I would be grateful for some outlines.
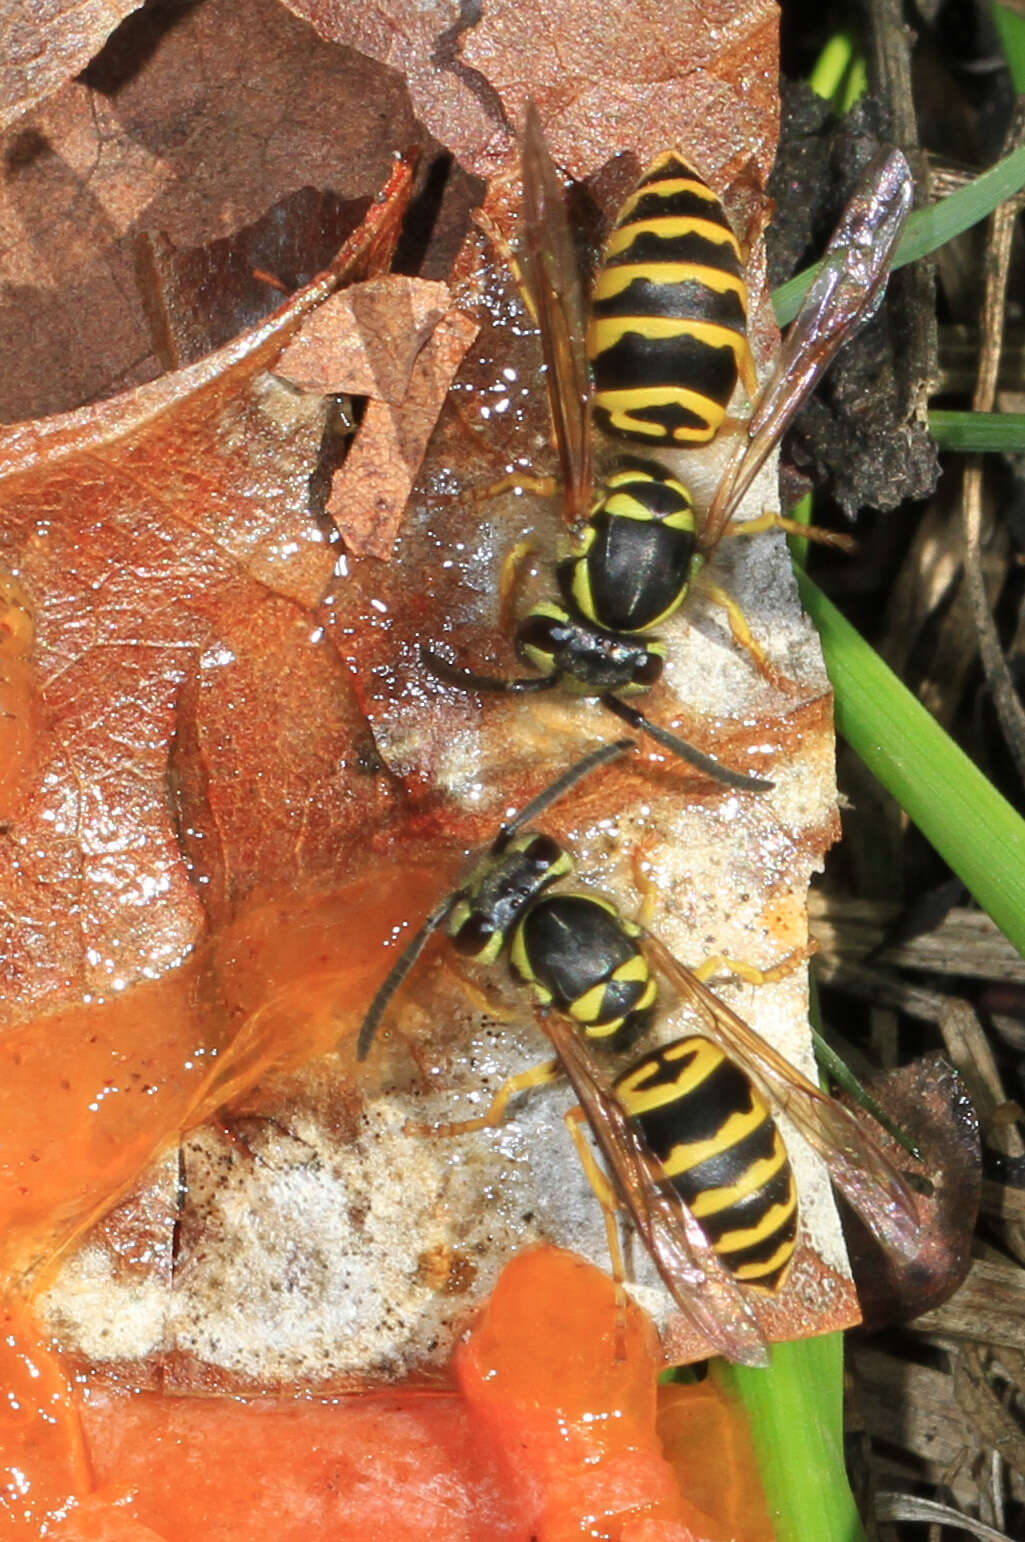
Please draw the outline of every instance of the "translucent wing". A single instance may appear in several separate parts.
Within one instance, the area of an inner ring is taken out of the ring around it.
[[[827,1161],[833,1181],[882,1243],[912,1256],[918,1245],[919,1218],[912,1192],[886,1154],[866,1119],[859,1117],[818,1088],[710,990],[655,937],[645,933],[645,948],[658,968],[702,1017],[710,1035],[728,1055],[737,1060],[770,1100],[788,1116],[803,1137]]]
[[[881,302],[892,261],[913,201],[913,181],[906,159],[899,151],[877,156],[845,210],[800,309],[785,338],[771,378],[764,388],[748,425],[748,438],[731,461],[710,507],[702,533],[702,549],[709,552],[718,544],[734,512],[767,458],[841,346],[873,315]]]
[[[564,186],[551,158],[535,103],[528,102],[522,152],[524,231],[520,254],[524,288],[540,330],[551,416],[560,460],[565,519],[571,524],[589,510],[593,478],[593,459],[589,420],[590,378],[586,347],[586,316],[576,257],[567,217]]]
[[[717,1352],[734,1361],[754,1365],[767,1364],[767,1347],[750,1303],[712,1249],[698,1221],[675,1190],[658,1182],[658,1166],[599,1072],[579,1031],[566,1019],[553,1015],[540,1019],[561,1060],[626,1209],[679,1310],[692,1328]]]

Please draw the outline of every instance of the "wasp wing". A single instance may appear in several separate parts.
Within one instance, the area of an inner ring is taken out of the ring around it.
[[[674,1188],[660,1181],[660,1169],[613,1092],[605,1083],[577,1029],[568,1021],[553,1015],[541,1021],[556,1050],[627,1211],[682,1316],[713,1350],[740,1364],[765,1365],[768,1358],[766,1345],[751,1305],[711,1247],[699,1223]]]
[[[898,150],[876,157],[843,214],[812,283],[784,341],[771,378],[762,391],[748,427],[748,437],[726,471],[710,507],[702,533],[702,549],[708,553],[715,548],[751,483],[841,346],[873,315],[881,302],[889,272],[913,201],[913,181],[906,158]]]
[[[576,254],[567,217],[564,187],[548,150],[537,107],[531,100],[527,106],[522,152],[524,231],[520,254],[524,288],[539,327],[552,422],[560,461],[565,517],[572,524],[589,510],[593,481],[593,457],[589,418],[591,386],[586,347],[586,316]]]
[[[858,1213],[883,1244],[912,1257],[918,1246],[919,1219],[913,1194],[867,1123],[816,1086],[679,961],[655,936],[645,933],[645,948],[658,968],[702,1017],[711,1037],[753,1078],[767,1097],[789,1117],[802,1136],[826,1160],[832,1179]]]

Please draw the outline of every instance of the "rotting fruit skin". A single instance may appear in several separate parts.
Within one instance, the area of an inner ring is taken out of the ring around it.
[[[772,1542],[760,1496],[751,1493],[751,1458],[710,1385],[657,1387],[661,1360],[654,1325],[600,1270],[569,1253],[545,1245],[521,1255],[506,1268],[485,1310],[455,1357],[455,1389],[398,1391],[332,1399],[171,1397],[67,1384],[56,1359],[34,1340],[27,1312],[8,1317],[2,1347],[4,1385],[18,1394],[0,1405],[0,1514],[11,1539],[47,1536],[63,1542],[203,1542],[213,1533],[229,1542],[357,1542],[378,1529],[393,1542],[562,1542],[585,1535],[615,1542]],[[716,1505],[713,1517],[683,1498],[681,1484],[704,1472],[703,1497]],[[746,1509],[736,1497],[747,1487]]]

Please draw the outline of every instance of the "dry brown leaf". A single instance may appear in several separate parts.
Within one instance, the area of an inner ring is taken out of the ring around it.
[[[340,199],[332,193],[302,188],[282,199],[250,226],[197,248],[178,248],[165,233],[143,232],[138,241],[137,271],[158,351],[166,369],[175,369],[204,356],[271,313],[285,296],[302,287],[318,272],[327,267],[339,248],[366,216],[370,198]]]
[[[327,508],[352,554],[386,560],[390,557],[403,515],[444,402],[463,357],[478,333],[477,322],[457,310],[444,315],[414,363],[405,395],[396,405],[374,398],[368,404],[355,445],[333,482]]]
[[[196,7],[149,7],[129,20],[78,79],[71,80],[13,125],[1,142],[6,173],[0,191],[2,327],[8,352],[19,361],[0,383],[0,420],[11,421],[63,411],[153,378],[160,370],[135,272],[137,240],[162,231],[176,248],[192,248],[234,233],[264,215],[270,206],[311,185],[350,198],[375,194],[388,178],[394,153],[422,140],[401,82],[393,72],[325,42],[273,0],[212,0]],[[53,34],[75,26],[81,11],[45,22]]]
[[[346,394],[371,397],[397,407],[406,399],[413,364],[448,308],[450,296],[446,285],[396,276],[351,286],[328,300],[304,325],[280,359],[276,372],[300,389],[321,394]]]
[[[279,918],[260,911],[260,897],[343,877],[346,853],[375,799],[358,767],[362,725],[336,655],[319,641],[315,610],[335,565],[325,532],[309,511],[308,480],[321,441],[326,405],[277,383],[268,372],[303,320],[347,275],[360,276],[390,254],[412,183],[408,167],[398,167],[384,198],[327,272],[257,329],[199,363],[114,401],[0,434],[3,564],[19,577],[4,584],[9,697],[18,714],[0,725],[14,776],[0,839],[4,986],[4,1256],[8,1266],[26,1268],[116,1197],[155,1148],[215,1104],[206,1055],[217,1056],[217,1085],[228,1085],[244,1050],[255,1064],[295,1054],[265,998],[316,972],[297,902],[282,953]],[[303,1054],[315,1040],[319,1000],[298,1009]],[[324,947],[335,919],[314,892],[307,903]],[[262,1004],[266,1038],[236,1031]],[[207,934],[217,946],[175,965]],[[333,952],[336,993],[348,966]],[[286,684],[302,676],[301,696]]]
[[[998,1452],[1001,1458],[1019,1474],[1025,1475],[1025,1430],[1007,1402],[1021,1389],[1021,1374],[1025,1364],[1025,1356],[1004,1350],[995,1366],[979,1349],[972,1346],[961,1346],[955,1358],[953,1381],[955,1397],[964,1417],[973,1427],[982,1445]]]
[[[37,0],[6,0],[0,20],[0,129],[14,122],[39,102],[60,89],[94,58],[114,29],[141,6],[143,0],[80,0],[64,6],[39,5]]]
[[[491,4],[471,22],[455,2],[427,11],[402,0],[368,10],[337,0],[286,0],[322,37],[360,49],[404,73],[418,117],[472,172],[492,176],[509,157],[512,126],[521,124],[526,97],[533,96],[542,108],[557,159],[577,178],[594,171],[616,152],[631,146],[647,159],[670,143],[700,147],[703,169],[710,174],[725,166],[740,167],[752,142],[760,142],[759,170],[763,181],[771,165],[776,114],[778,15],[773,1],[687,0],[659,11],[635,2],[610,11],[600,0],[566,0],[555,10],[543,0]]]
[[[978,1118],[962,1078],[940,1055],[932,1055],[875,1079],[869,1089],[922,1154],[922,1163],[911,1160],[892,1142],[893,1159],[926,1182],[917,1199],[920,1222],[918,1246],[913,1257],[907,1258],[883,1251],[857,1218],[844,1209],[845,1232],[865,1323],[869,1328],[910,1320],[941,1305],[959,1289],[968,1274],[981,1190],[981,1160]]]

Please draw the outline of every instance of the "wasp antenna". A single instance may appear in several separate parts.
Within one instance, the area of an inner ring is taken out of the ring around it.
[[[775,787],[773,782],[734,771],[699,750],[681,738],[647,719],[640,711],[613,695],[605,695],[599,699],[604,707],[637,731],[647,735],[673,754],[720,783],[740,790],[767,791]]]
[[[560,799],[579,782],[600,766],[613,762],[635,748],[635,742],[630,739],[623,739],[603,746],[569,767],[560,777],[540,793],[501,828],[495,844],[505,843],[520,829]]]
[[[550,690],[560,683],[562,677],[558,675],[506,679],[482,675],[450,663],[430,649],[421,645],[420,650],[421,661],[430,673],[444,682],[466,691],[524,693]]]
[[[361,1061],[366,1059],[379,1024],[393,997],[416,962],[434,931],[443,923],[457,902],[457,891],[448,896],[430,915],[402,952],[375,996],[362,1022],[356,1046],[356,1060]]]

